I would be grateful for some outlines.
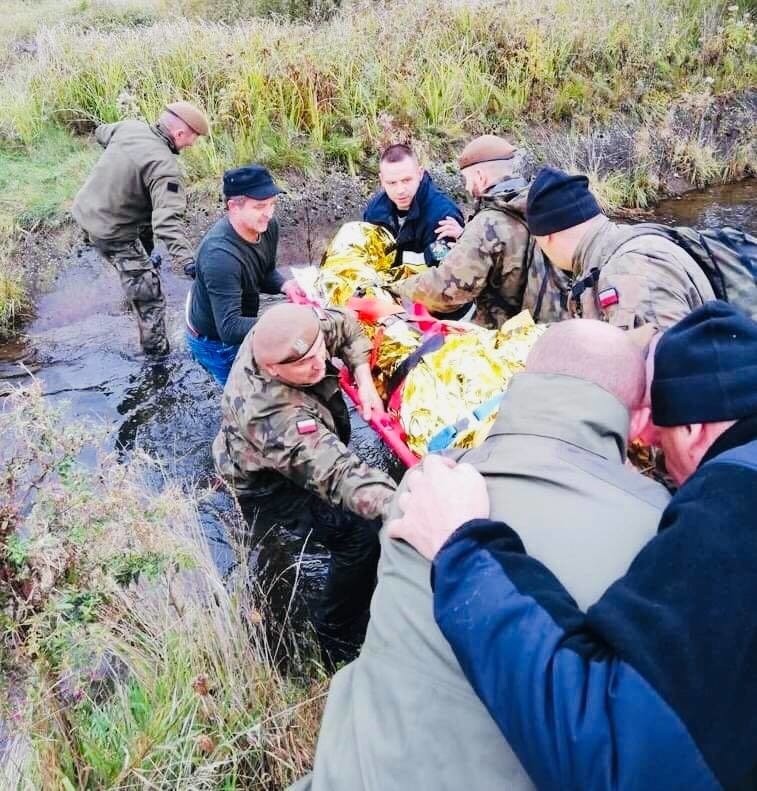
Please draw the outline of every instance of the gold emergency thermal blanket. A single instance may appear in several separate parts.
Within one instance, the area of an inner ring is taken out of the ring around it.
[[[450,443],[451,447],[473,447],[483,441],[499,409],[495,408],[481,421],[473,415],[473,411],[504,391],[512,375],[524,367],[526,355],[543,328],[536,326],[527,312],[513,319],[498,330],[489,330],[472,325],[463,332],[447,334],[440,349],[425,356],[405,379],[399,413],[401,422],[407,434],[407,445],[420,456],[426,452],[429,441],[441,430],[448,426],[457,426],[458,430]]]
[[[321,292],[329,305],[344,306],[349,299],[355,296],[374,297],[390,302],[394,301],[390,293],[384,289],[386,285],[426,269],[425,265],[404,265],[393,268],[395,257],[395,241],[393,235],[383,227],[363,222],[350,222],[343,225],[332,240],[324,253],[318,283]]]
[[[480,418],[473,412],[503,392],[513,374],[523,368],[528,351],[545,327],[536,325],[526,311],[497,330],[488,330],[467,322],[443,322],[430,332],[445,335],[409,369],[401,384],[401,398],[390,400],[406,434],[406,443],[416,454],[425,455],[431,440],[441,433],[449,436],[448,447],[472,447],[483,441],[497,413],[496,405]],[[369,297],[388,302],[395,302],[385,287],[392,282],[423,270],[426,266],[391,268],[394,261],[394,238],[384,229],[367,223],[353,222],[343,226],[326,249],[317,284],[327,304],[343,306],[354,296]],[[366,333],[374,340],[373,372],[379,394],[386,400],[393,374],[408,357],[429,341],[429,333],[401,313],[376,322],[363,322]]]

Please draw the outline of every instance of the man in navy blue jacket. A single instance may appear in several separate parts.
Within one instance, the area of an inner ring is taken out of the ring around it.
[[[387,148],[381,155],[379,166],[379,175],[382,189],[372,196],[364,210],[363,221],[386,227],[396,238],[395,266],[405,263],[425,263],[432,266],[437,265],[448,250],[448,243],[455,241],[462,233],[464,221],[462,213],[452,199],[438,189],[430,177],[419,164],[416,155],[408,145],[396,144]]]
[[[433,464],[429,473],[414,474],[403,517],[390,525],[392,535],[407,540],[433,561],[434,615],[467,676],[539,789],[746,789],[757,764],[757,530],[757,325],[726,303],[710,301],[663,334],[655,352],[651,414],[672,475],[682,486],[664,512],[657,535],[639,554],[629,569],[584,615],[547,567],[526,555],[521,539],[506,523],[489,521],[486,488],[473,469]]]

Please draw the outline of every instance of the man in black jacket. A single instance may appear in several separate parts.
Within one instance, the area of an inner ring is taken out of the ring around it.
[[[452,199],[438,189],[430,177],[419,164],[416,155],[409,146],[402,144],[393,144],[382,153],[379,166],[379,175],[382,189],[371,198],[364,211],[363,221],[386,227],[396,238],[395,266],[404,263],[425,263],[432,266],[437,265],[449,249],[448,244],[455,241],[462,233],[464,221],[462,214]]]
[[[259,165],[249,165],[226,171],[223,178],[223,187],[228,213],[214,224],[202,240],[196,256],[196,278],[187,302],[187,343],[192,355],[220,384],[224,385],[240,345],[257,320],[260,293],[292,295],[301,291],[294,280],[286,280],[276,268],[276,256],[279,232],[277,223],[273,217],[278,195],[281,191],[265,168]]]

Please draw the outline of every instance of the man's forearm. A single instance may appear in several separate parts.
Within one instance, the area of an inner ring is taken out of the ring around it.
[[[279,271],[274,267],[266,276],[261,289],[263,293],[274,295],[276,294],[283,293],[282,288],[287,281]]]
[[[467,677],[537,786],[544,789],[689,788],[711,789],[718,786],[679,719],[643,677],[614,653],[611,647],[587,627],[586,618],[554,575],[536,560],[527,556],[518,535],[504,524],[478,519],[461,527],[442,548],[433,563],[434,615]]]
[[[355,367],[353,371],[353,375],[355,382],[358,387],[369,386],[373,385],[373,381],[369,364],[366,362]]]
[[[241,305],[238,295],[233,295],[223,298],[213,295],[211,298],[213,314],[220,340],[228,345],[240,345],[247,334],[257,321],[257,317],[249,317],[241,315]]]

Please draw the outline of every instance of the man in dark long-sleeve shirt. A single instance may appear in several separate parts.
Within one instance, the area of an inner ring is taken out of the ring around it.
[[[228,214],[216,222],[201,242],[196,259],[196,277],[187,306],[187,342],[192,355],[221,385],[225,383],[240,344],[257,320],[260,293],[275,294],[300,290],[295,282],[286,280],[276,268],[276,256],[278,241],[278,225],[273,218],[279,189],[266,169],[257,164],[228,170],[224,175],[224,194],[227,201]]]

